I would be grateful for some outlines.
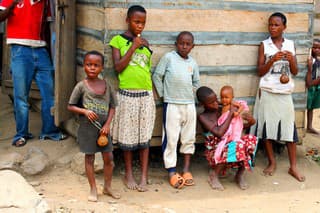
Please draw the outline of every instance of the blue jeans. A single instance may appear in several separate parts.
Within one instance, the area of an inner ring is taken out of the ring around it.
[[[51,114],[51,108],[54,104],[54,86],[53,82],[54,74],[54,70],[47,51],[45,47],[35,48],[14,44],[11,47],[11,67],[14,90],[13,88],[14,100],[14,112],[16,124],[16,134],[12,142],[13,144],[22,137],[27,139],[33,136],[29,132],[29,107],[28,100],[31,84],[33,79],[35,80],[40,91],[41,97],[41,108],[42,126],[40,138],[48,137],[54,140],[59,140],[61,133],[54,123],[54,118]]]

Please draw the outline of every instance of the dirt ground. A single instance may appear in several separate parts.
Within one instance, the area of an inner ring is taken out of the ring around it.
[[[25,177],[29,182],[38,183],[35,187],[36,191],[44,197],[55,212],[178,212],[320,212],[320,186],[319,182],[320,168],[317,163],[306,156],[307,149],[312,148],[320,149],[320,137],[307,133],[303,138],[303,145],[298,145],[298,166],[300,170],[306,177],[306,182],[300,183],[287,174],[288,166],[287,154],[285,150],[281,155],[277,155],[278,166],[275,175],[266,177],[261,174],[266,162],[266,158],[262,152],[257,152],[256,165],[253,172],[246,174],[246,178],[251,187],[244,191],[239,189],[233,180],[232,170],[226,178],[222,179],[222,183],[225,187],[225,191],[221,192],[212,190],[207,183],[207,178],[209,169],[203,155],[203,147],[199,145],[192,162],[192,171],[196,182],[195,186],[185,188],[177,191],[168,185],[166,172],[163,168],[159,148],[151,148],[149,178],[149,191],[145,193],[127,190],[122,183],[123,169],[123,163],[120,150],[114,153],[116,166],[112,184],[114,189],[121,193],[122,199],[115,200],[101,194],[101,188],[99,194],[99,202],[93,203],[87,201],[87,197],[89,188],[86,177],[74,174],[69,167],[60,163],[72,157],[79,150],[74,138],[70,137],[62,142],[56,142],[50,141],[42,142],[36,139],[30,140],[26,146],[19,148],[11,147],[11,140],[15,132],[15,126],[12,106],[9,98],[1,93],[0,98],[0,155],[10,152],[26,153],[30,147],[37,146],[44,150],[49,156],[51,166],[40,175]],[[39,113],[30,111],[30,130],[35,136],[39,135],[41,125]],[[320,110],[315,112],[314,126],[320,131]],[[96,174],[97,184],[102,188],[102,174]],[[138,167],[135,173],[138,177]]]

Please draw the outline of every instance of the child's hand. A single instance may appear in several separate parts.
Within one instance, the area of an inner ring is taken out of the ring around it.
[[[94,112],[90,110],[86,110],[85,115],[90,121],[93,121],[98,119],[98,115]]]
[[[287,53],[283,52],[280,51],[276,53],[271,59],[271,61],[275,62],[276,61],[286,59],[286,54]]]
[[[134,49],[136,49],[142,47],[144,44],[144,40],[146,39],[144,39],[138,35],[138,36],[133,39],[133,45],[132,45]]]
[[[233,101],[232,100],[232,105],[238,108],[242,105],[241,104],[237,102]]]
[[[290,62],[294,61],[293,60],[293,54],[289,51],[283,51],[284,55],[284,57],[283,55],[284,59],[288,60]]]
[[[230,113],[234,114],[232,115],[235,116],[235,114],[238,110],[238,107],[234,106],[236,105],[231,104],[230,107],[229,111],[230,109]]]
[[[103,125],[103,126],[100,131],[100,134],[108,135],[110,131],[110,125],[105,125],[107,124]]]

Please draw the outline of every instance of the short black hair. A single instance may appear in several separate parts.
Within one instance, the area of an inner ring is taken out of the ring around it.
[[[181,36],[186,35],[190,35],[192,37],[192,41],[194,44],[194,37],[192,33],[188,31],[183,31],[179,33],[176,38],[176,42],[179,40]]]
[[[85,58],[89,55],[96,55],[101,57],[102,65],[104,65],[104,55],[98,51],[94,50],[90,51],[88,51],[84,56],[83,60],[85,60]]]
[[[143,7],[139,5],[133,5],[131,6],[130,6],[127,12],[127,18],[130,18],[133,13],[137,12],[141,12],[146,14],[147,13],[144,7]]]
[[[316,43],[314,42],[320,43],[320,39],[316,38],[314,38],[313,42]]]
[[[286,26],[287,22],[287,18],[286,17],[283,13],[279,12],[276,12],[272,14],[269,18],[270,19],[272,17],[277,17],[281,18],[283,24]]]
[[[210,88],[205,86],[201,86],[201,87],[197,89],[196,93],[198,101],[201,103],[205,102],[207,98],[208,97],[213,94],[215,94],[215,92]]]

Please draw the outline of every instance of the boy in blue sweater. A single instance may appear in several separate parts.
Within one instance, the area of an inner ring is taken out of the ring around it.
[[[158,93],[159,97],[163,97],[163,126],[162,145],[164,164],[168,172],[169,180],[170,184],[175,188],[182,188],[184,185],[189,186],[194,185],[194,181],[191,173],[189,169],[191,156],[195,151],[196,121],[195,92],[200,85],[199,70],[197,63],[192,57],[188,55],[194,46],[194,38],[191,32],[185,31],[178,34],[175,44],[177,50],[166,53],[162,58],[153,74],[152,79]],[[179,137],[181,142],[180,151],[184,156],[184,166],[182,175],[176,172],[177,152],[177,148]]]

